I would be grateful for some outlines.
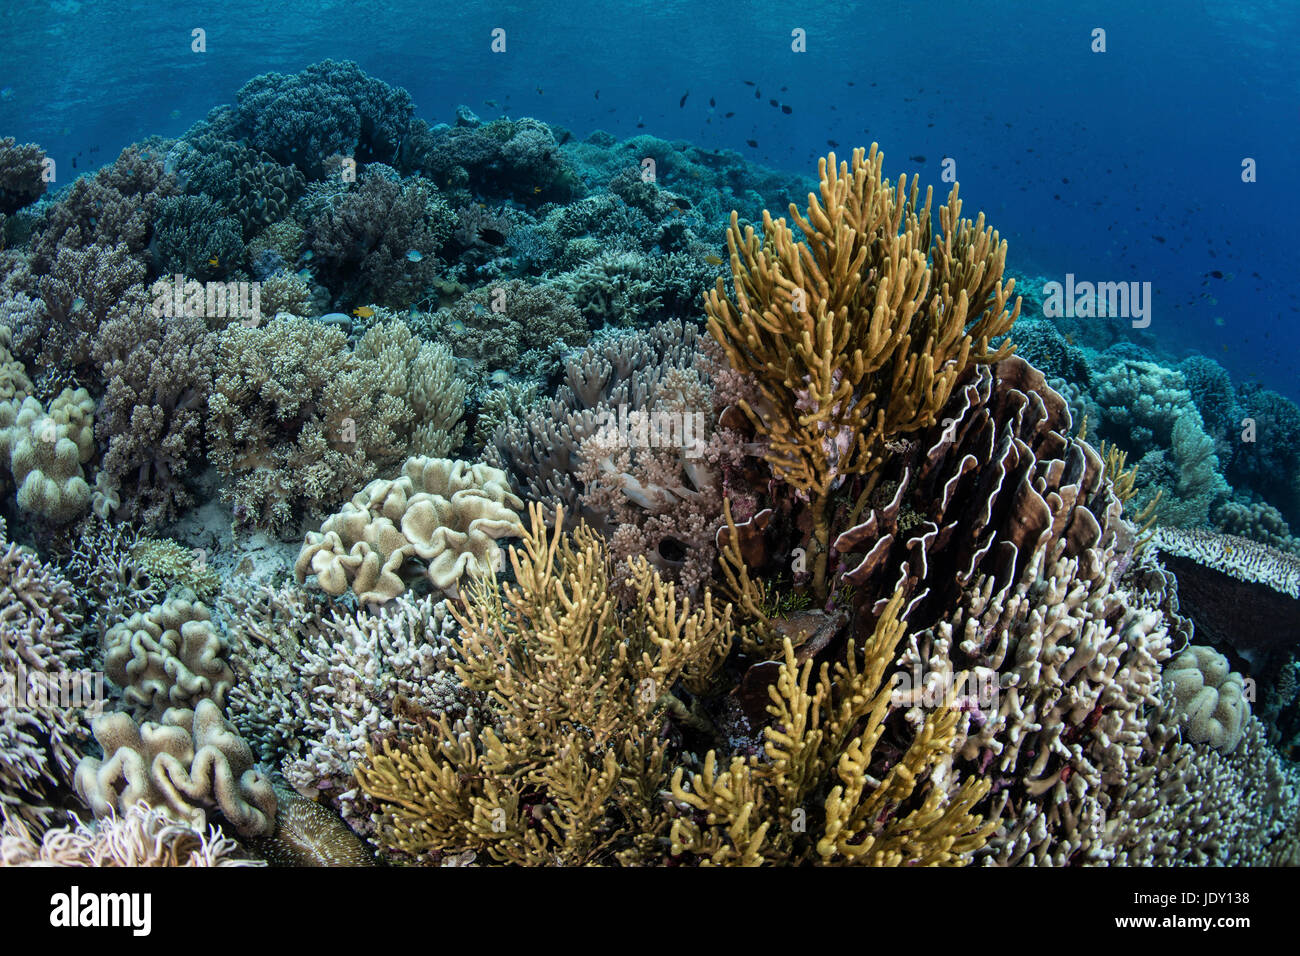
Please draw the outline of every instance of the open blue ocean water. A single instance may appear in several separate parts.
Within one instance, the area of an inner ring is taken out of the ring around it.
[[[600,128],[622,139],[639,132],[727,150],[778,169],[813,176],[817,158],[837,143],[840,156],[876,141],[886,153],[886,174],[918,173],[942,194],[941,163],[951,156],[968,214],[981,209],[1009,243],[1010,269],[1059,281],[1151,282],[1151,333],[1174,357],[1199,350],[1230,370],[1235,382],[1255,381],[1299,400],[1300,294],[1294,286],[1297,158],[1300,154],[1300,61],[1290,54],[1300,33],[1300,6],[1280,0],[1166,0],[1094,3],[933,2],[924,4],[719,2],[406,3],[398,2],[167,3],[58,1],[49,3],[6,2],[0,10],[0,130],[42,145],[65,173],[110,162],[124,145],[148,135],[177,136],[261,71],[294,72],[322,58],[353,59],[368,73],[412,92],[420,118],[450,122],[459,103],[483,115],[531,116],[583,135]],[[494,28],[507,30],[507,53],[490,50]],[[207,53],[190,51],[194,28],[206,30]],[[806,30],[807,53],[791,52],[794,29]],[[1096,29],[1105,30],[1105,53],[1092,51]],[[1255,161],[1255,181],[1242,182],[1245,161]]]

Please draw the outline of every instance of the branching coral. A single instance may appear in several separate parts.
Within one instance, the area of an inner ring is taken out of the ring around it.
[[[1015,282],[1001,282],[1007,246],[980,216],[976,224],[963,219],[956,184],[939,212],[941,234],[931,237],[930,189],[919,206],[916,177],[908,191],[905,175],[895,187],[882,180],[883,157],[873,145],[869,155],[855,149],[852,162],[836,166],[834,153],[820,162],[821,202],[810,194],[807,219],[791,204],[790,211],[806,242],[798,242],[784,219],[774,220],[764,211],[762,240],[748,226],[743,232],[733,211],[728,239],[737,298],[733,304],[721,283],[707,297],[710,330],[734,368],[755,377],[762,402],[744,409],[769,446],[767,456],[777,476],[809,496],[812,510],[815,590],[825,593],[830,530],[827,513],[830,495],[846,475],[872,472],[879,466],[885,442],[932,425],[966,365],[1004,358],[1010,346],[990,351],[989,340],[1008,331],[1019,313],[1019,302],[1005,310]]]
[[[320,280],[332,290],[338,302],[373,301],[396,308],[405,308],[422,296],[440,270],[437,255],[450,234],[455,215],[433,185],[419,177],[403,181],[389,168],[373,164],[350,190],[310,223],[311,243]]]
[[[230,481],[222,491],[233,503],[237,522],[280,530],[288,526],[306,510],[330,505],[353,494],[381,468],[402,461],[412,411],[402,398],[389,394],[376,363],[359,360],[347,349],[345,333],[309,320],[283,315],[256,329],[237,323],[220,332],[216,368],[208,404],[207,434],[211,461]]]
[[[93,676],[80,668],[85,660],[79,640],[82,620],[71,585],[31,553],[7,541],[0,524],[0,753],[0,804],[7,814],[43,830],[54,818],[85,740],[90,738],[82,716],[97,706]]]
[[[265,865],[260,861],[247,858],[236,841],[224,835],[218,827],[210,824],[206,833],[176,822],[161,811],[143,804],[133,804],[120,816],[110,815],[101,820],[47,830],[40,842],[21,821],[7,817],[0,835],[0,866],[117,867],[244,867]]]
[[[599,538],[581,527],[570,542],[562,532],[548,533],[536,506],[522,549],[510,549],[517,587],[482,583],[457,619],[462,629],[457,672],[468,687],[488,693],[492,708],[488,724],[439,718],[425,738],[395,747],[389,742],[356,770],[359,783],[382,806],[385,825],[380,835],[388,849],[419,857],[474,851],[504,863],[576,865],[607,860],[619,852],[628,860],[661,853],[668,823],[654,795],[666,786],[665,745],[657,734],[665,707],[682,706],[673,691],[681,679],[697,687],[721,664],[730,643],[729,609],[715,607],[707,594],[697,608],[683,601],[641,561],[633,570],[638,603],[632,614],[617,616]]]
[[[446,340],[458,356],[474,360],[481,368],[491,371],[503,370],[515,378],[549,378],[562,369],[565,354],[585,344],[589,338],[585,322],[565,292],[546,286],[534,286],[520,280],[509,280],[470,293],[448,308],[441,309],[430,321],[438,337]]]
[[[199,317],[181,315],[164,319],[147,307],[118,315],[102,324],[93,342],[93,354],[103,380],[107,383],[97,422],[98,437],[106,448],[101,465],[102,489],[110,486],[118,497],[117,517],[155,526],[174,519],[179,510],[194,500],[184,481],[202,455],[202,415],[210,393],[218,340]]]
[[[13,213],[37,200],[46,191],[46,180],[43,174],[45,154],[36,144],[18,145],[13,137],[0,138],[0,217]]]

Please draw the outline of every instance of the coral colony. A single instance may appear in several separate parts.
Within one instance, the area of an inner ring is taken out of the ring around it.
[[[345,62],[323,61],[295,75],[259,75],[177,140],[151,138],[51,193],[41,148],[0,140],[0,658],[0,795],[3,863],[262,865],[1263,864],[1300,861],[1300,675],[1296,636],[1300,591],[1300,408],[1200,357],[1164,366],[1096,314],[1149,322],[1150,286],[1013,278],[1014,252],[959,196],[888,175],[877,145],[822,159],[815,182],[762,169],[727,151],[595,132],[583,140],[531,118],[426,124],[407,94]]]

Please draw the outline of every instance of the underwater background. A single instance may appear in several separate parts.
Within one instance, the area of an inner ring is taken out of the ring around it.
[[[0,624],[4,629],[4,863],[106,859],[134,844],[137,862],[336,864],[1291,864],[1300,858],[1300,395],[1294,253],[1299,7],[1279,2],[827,4],[101,3],[65,1],[0,7]],[[946,224],[955,180],[967,225]]]

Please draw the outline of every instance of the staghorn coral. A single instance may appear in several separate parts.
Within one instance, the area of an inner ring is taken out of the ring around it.
[[[46,191],[47,185],[44,173],[44,152],[35,144],[18,145],[13,137],[0,138],[0,217],[12,214],[36,201]]]
[[[323,591],[336,597],[351,587],[362,603],[382,603],[405,591],[406,584],[398,573],[409,558],[417,558],[424,563],[424,577],[435,587],[454,598],[463,576],[492,574],[501,562],[500,538],[518,535],[522,529],[514,509],[523,508],[523,502],[510,491],[506,474],[487,465],[418,456],[407,460],[398,479],[372,481],[316,532],[307,532],[294,572],[300,585],[312,573]]]
[[[229,646],[212,622],[210,610],[195,600],[192,592],[182,592],[145,612],[134,614],[128,620],[109,629],[104,638],[104,669],[110,679],[123,690],[123,701],[136,720],[159,719],[168,708],[192,709],[201,701],[210,700],[223,707],[234,676],[227,659]]]
[[[77,820],[75,827],[64,826],[46,831],[40,840],[19,820],[6,816],[4,829],[0,833],[0,866],[119,867],[245,867],[266,865],[261,861],[246,858],[239,844],[213,824],[204,832],[176,822],[161,811],[143,804],[133,804],[121,816],[111,814],[100,820],[87,823]]]
[[[1001,282],[1007,247],[981,217],[974,224],[963,218],[956,184],[939,212],[941,234],[931,236],[930,189],[920,206],[915,176],[908,191],[905,175],[895,187],[882,178],[883,157],[874,144],[869,154],[859,148],[837,171],[834,154],[819,162],[821,202],[810,194],[807,219],[791,204],[790,211],[806,242],[797,242],[790,226],[764,212],[762,241],[732,213],[728,239],[736,296],[734,304],[720,281],[706,301],[710,332],[722,346],[732,367],[754,377],[762,399],[756,408],[746,403],[743,408],[768,446],[766,456],[776,475],[811,499],[813,584],[818,595],[825,594],[830,534],[828,511],[831,492],[849,475],[874,472],[881,463],[885,443],[931,425],[968,363],[992,363],[1010,352],[1009,344],[990,352],[988,340],[1008,332],[1019,312],[1019,302],[1005,310],[1015,282]]]
[[[86,756],[77,767],[74,782],[77,790],[98,818],[122,811],[141,801],[164,812],[168,817],[199,831],[207,825],[209,812],[219,812],[242,837],[266,836],[275,830],[276,798],[270,781],[254,768],[250,747],[227,725],[217,704],[205,699],[192,711],[175,708],[165,711],[160,722],[146,722],[139,726],[126,715],[118,713],[102,715],[93,722],[93,731],[104,751],[103,759]]]
[[[207,329],[203,319],[183,314],[165,319],[147,307],[117,315],[102,324],[93,341],[93,356],[107,387],[98,411],[97,434],[105,450],[101,464],[100,492],[116,498],[115,516],[155,527],[171,520],[195,499],[184,481],[202,459],[203,411],[210,395],[218,337]]]
[[[93,428],[94,402],[85,389],[68,389],[55,398],[47,410],[33,397],[0,405],[0,464],[10,472],[17,487],[18,507],[56,524],[66,524],[82,514],[90,504],[91,493],[80,466],[94,455]]]
[[[1231,669],[1227,660],[1211,648],[1192,645],[1167,664],[1163,673],[1164,683],[1179,718],[1186,722],[1186,739],[1193,743],[1204,743],[1225,754],[1232,752],[1241,740],[1243,726],[1250,716],[1250,705],[1243,695],[1242,676]]]

